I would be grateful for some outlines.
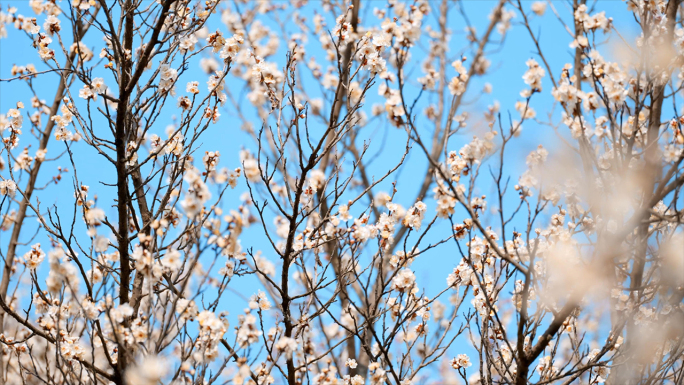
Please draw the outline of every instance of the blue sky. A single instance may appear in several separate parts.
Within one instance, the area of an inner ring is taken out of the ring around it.
[[[530,58],[538,58],[526,29],[520,24],[521,16],[516,15],[502,45],[491,44],[485,54],[491,62],[490,71],[484,78],[475,77],[465,98],[466,104],[459,112],[468,111],[470,115],[469,128],[483,124],[483,111],[495,100],[499,101],[505,126],[509,112],[513,119],[520,117],[513,107],[525,85],[521,77],[527,68],[524,62]],[[231,168],[239,167],[239,151],[243,147],[255,150],[254,141],[240,130],[240,123],[231,110],[223,109],[220,122],[210,127],[197,154],[218,150],[222,153],[220,166]],[[100,183],[115,183],[115,168],[81,142],[73,146],[80,181],[91,187],[91,194],[98,194],[100,204],[111,218],[116,218],[116,208],[110,204],[117,191]],[[532,17],[532,30],[539,34],[541,44],[555,76],[559,75],[564,64],[572,61],[573,50],[568,47],[572,39],[548,7],[544,17]],[[428,295],[434,294],[444,286],[447,275],[460,260],[453,242],[441,246],[418,258],[413,265],[419,284],[425,288]],[[376,158],[368,168],[378,178],[394,165],[404,147],[406,136],[405,132],[375,121],[362,132],[375,132],[370,138],[369,159],[382,149],[386,154]],[[544,143],[552,152],[557,144],[556,134],[549,127],[526,121],[522,134],[507,153],[507,171],[514,185],[524,168],[524,157],[540,143]],[[59,184],[37,194],[44,208],[54,204],[64,220],[73,214],[73,175],[67,158],[44,164],[39,180],[46,182],[56,174],[58,165],[70,168]],[[0,40],[0,79],[8,79],[13,64],[22,65],[33,63],[40,71],[44,66],[24,33],[8,26],[9,38]],[[424,155],[415,146],[397,182],[397,201],[407,207],[411,205],[427,167]],[[599,2],[596,10],[605,10],[624,38],[631,42],[637,27],[623,0]],[[19,101],[30,106],[31,92],[24,81],[0,82],[0,113],[5,113]],[[464,10],[480,35],[488,23],[487,17],[496,1],[462,1]],[[242,248],[255,248],[276,263],[275,253],[266,246],[260,225],[254,225],[241,236]],[[453,32],[450,45],[454,60],[465,46],[464,20],[454,8],[450,14],[450,27]],[[547,74],[543,82],[543,94],[534,96],[531,105],[542,119],[553,109],[552,86]],[[52,100],[59,79],[54,73],[37,78],[34,87],[41,99]],[[207,78],[195,61],[177,82],[178,95],[183,95],[188,80],[200,80],[200,89],[204,91]],[[228,192],[223,207],[227,210],[238,206],[242,192],[246,191],[245,181],[241,180],[237,188]],[[372,14],[372,8],[385,6],[384,1],[362,2],[362,24],[380,23]],[[240,278],[233,281],[232,287],[247,296],[257,291],[258,285],[250,278]],[[412,52],[413,79],[408,80],[415,85],[424,51],[418,48]],[[27,1],[0,1],[1,7],[16,6],[21,14],[32,15]],[[455,136],[450,143],[449,150],[457,150],[471,140],[471,130],[467,134]],[[221,305],[236,315],[247,304],[232,297]],[[172,123],[173,110],[159,118],[155,132],[162,136],[167,125]],[[377,96],[377,83],[367,96],[364,110],[370,115],[370,106],[383,101]],[[324,55],[317,40],[310,37],[306,54],[318,57]],[[101,38],[90,35],[86,41],[97,56],[103,45]],[[492,195],[492,184],[487,174],[483,175],[480,184],[481,194]],[[63,143],[55,143],[53,139],[48,147],[48,159],[63,152]],[[571,24],[567,3],[553,2],[567,24]],[[35,153],[36,143],[31,141],[26,122],[20,148],[32,144],[31,155]],[[280,44],[280,53],[269,59],[278,62],[281,69],[285,62],[286,42]],[[312,1],[300,12],[311,20],[318,5]],[[428,240],[436,240],[448,234],[449,226],[442,223],[441,232],[434,232]],[[0,236],[0,248],[6,250],[10,232],[2,232]],[[220,25],[220,15],[215,15],[210,30],[220,29],[225,32],[226,28]],[[268,14],[262,21],[275,32],[280,31]],[[486,81],[494,88],[491,94],[479,95]],[[392,180],[388,180],[374,191],[389,191]],[[620,39],[613,33],[607,36],[609,46]],[[76,95],[83,84],[76,80],[71,91]],[[228,80],[227,87],[243,87],[241,82]],[[428,217],[434,213],[435,205],[428,200]],[[428,23],[434,26],[437,14],[427,16]],[[21,241],[27,242],[33,231],[25,231]],[[421,111],[430,97],[424,97],[417,110]],[[561,115],[556,107],[553,119],[557,124]],[[419,119],[419,125],[429,134],[429,127]],[[104,77],[110,88],[115,86],[113,79]],[[18,249],[19,256],[29,249],[28,245]],[[43,25],[45,14],[38,17],[38,25]],[[505,202],[516,204],[515,194]],[[494,33],[494,40],[501,40],[501,35]],[[472,56],[471,49],[466,49],[465,56]],[[532,2],[523,2],[527,10]],[[438,3],[432,3],[434,10],[438,10]],[[82,225],[80,236],[86,236]],[[312,84],[310,76],[304,83]],[[328,25],[333,26],[334,22],[328,19]],[[7,168],[1,174],[7,177]],[[249,112],[248,102],[243,102]],[[35,240],[45,242],[40,236]],[[496,204],[491,200],[489,208]]]

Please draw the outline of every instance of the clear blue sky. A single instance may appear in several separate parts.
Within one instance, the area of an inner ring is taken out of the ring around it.
[[[520,116],[513,107],[520,98],[519,93],[525,86],[521,77],[526,69],[525,60],[537,57],[527,30],[520,23],[521,17],[517,15],[503,45],[490,45],[486,56],[491,62],[491,72],[484,78],[475,78],[465,98],[467,104],[460,111],[469,111],[471,127],[483,124],[482,112],[497,99],[500,103],[505,125],[509,111],[514,120]],[[91,187],[91,193],[99,196],[100,205],[113,219],[117,211],[112,204],[116,190],[100,183],[115,183],[115,168],[80,142],[73,146],[80,181]],[[198,153],[217,150],[222,153],[220,167],[239,168],[239,150],[243,147],[255,149],[255,143],[240,130],[240,123],[229,109],[224,109],[219,123],[211,126]],[[563,64],[572,61],[572,51],[568,46],[572,40],[548,7],[544,18],[533,17],[532,27],[539,35],[543,49],[556,76],[560,74]],[[460,260],[452,243],[442,246],[417,259],[413,266],[419,283],[431,295],[443,287],[447,275]],[[0,79],[10,78],[12,65],[35,64],[39,70],[46,69],[24,33],[8,26],[9,38],[0,39]],[[508,152],[508,171],[514,183],[524,166],[524,157],[541,142],[554,149],[555,135],[551,128],[526,121],[522,136],[517,139],[512,150]],[[399,156],[405,142],[405,132],[384,124],[363,130],[368,133],[377,130],[371,141],[369,156],[373,156],[381,147],[383,138],[387,137],[384,150],[397,153],[376,158],[369,168],[371,173],[378,177],[384,174]],[[407,207],[411,205],[427,165],[418,147],[414,145],[414,151],[405,165],[398,183],[398,201]],[[74,200],[72,182],[73,172],[68,172],[58,186],[37,194],[43,208],[55,204],[64,222],[72,217]],[[598,2],[597,10],[604,10],[627,40],[635,35],[636,25],[623,0]],[[5,113],[19,101],[30,106],[31,92],[24,81],[0,82],[0,113]],[[462,1],[470,21],[481,35],[488,22],[487,17],[496,1]],[[274,252],[266,246],[260,225],[254,225],[241,236],[242,247],[261,251],[277,264]],[[449,26],[453,32],[450,46],[455,59],[465,45],[464,20],[456,10],[451,10]],[[33,84],[40,98],[51,102],[59,80],[54,73],[40,76]],[[552,86],[547,74],[544,80],[544,94],[535,96],[530,105],[544,118],[553,105],[550,93]],[[199,80],[201,92],[206,92],[206,77],[195,61],[177,83],[178,94],[183,95],[186,81]],[[72,169],[65,156],[58,161],[46,163],[41,170],[40,179],[45,182],[55,175],[58,164]],[[362,2],[362,24],[380,23],[371,13],[373,7],[383,7],[384,1]],[[247,189],[244,180],[240,180],[238,187],[228,193],[223,208],[230,209],[239,205],[239,196]],[[251,278],[239,278],[231,286],[247,296],[255,292],[258,287]],[[224,302],[231,315],[231,324],[235,324],[235,317],[247,303],[232,298]],[[20,14],[33,15],[26,1],[0,1],[3,11],[9,6],[17,7]],[[418,76],[424,50],[417,47],[412,53],[413,83]],[[34,154],[37,147],[28,130],[28,119],[25,119],[24,134],[20,143],[21,148],[31,144],[30,155]],[[155,133],[164,136],[165,127],[170,124],[173,111],[169,110],[158,121]],[[373,104],[383,102],[377,95],[377,83],[367,97],[364,110],[371,116],[370,109]],[[321,57],[323,53],[317,40],[310,38],[306,48],[307,54]],[[100,36],[94,39],[91,33],[86,42],[95,54],[94,62],[103,44]],[[457,150],[471,139],[470,134],[453,138],[448,150]],[[553,2],[567,24],[572,24],[566,2]],[[48,159],[63,152],[63,143],[54,143],[54,137],[48,147]],[[487,175],[480,180],[481,194],[491,195],[493,191]],[[277,61],[281,69],[285,61],[286,43],[282,41],[279,55],[268,59]],[[301,12],[310,20],[319,4],[311,1]],[[493,94],[476,97],[486,81],[493,86]],[[279,31],[269,15],[262,15],[263,22],[275,32]],[[215,15],[210,30],[220,29],[225,32],[226,28],[220,25],[220,15]],[[10,232],[1,232],[0,246],[5,252]],[[83,84],[76,80],[71,92],[76,95]],[[242,87],[242,82],[228,80],[227,87]],[[428,217],[434,214],[435,205],[428,200]],[[428,23],[434,26],[437,14],[429,14]],[[116,88],[113,79],[105,76],[105,82],[112,88]],[[22,241],[26,242],[33,232],[25,230]],[[20,256],[29,249],[28,244],[17,251]],[[39,15],[37,24],[42,26],[46,15]],[[445,231],[431,235],[433,240],[445,235]],[[608,36],[614,42],[619,38],[613,33]],[[553,121],[559,122],[560,115],[557,110]],[[384,184],[385,192],[390,190],[389,182]],[[8,174],[7,167],[1,174],[6,178]],[[523,2],[528,10],[532,2]],[[80,236],[86,236],[82,225]],[[432,3],[434,9],[438,10],[438,3]],[[259,120],[255,119],[255,126],[259,127]],[[331,28],[335,21],[328,20]],[[36,240],[46,242],[42,236]],[[494,39],[501,39],[495,32]],[[496,206],[492,200],[489,207]],[[224,6],[233,6],[231,1]],[[246,99],[243,104],[249,109]]]

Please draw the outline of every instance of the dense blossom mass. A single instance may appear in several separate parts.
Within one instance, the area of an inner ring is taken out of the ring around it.
[[[574,1],[379,1],[31,0],[3,2],[0,19],[3,54],[0,75],[0,256],[0,384],[212,385],[217,384],[359,385],[478,384],[684,384],[684,291],[683,170],[684,5],[681,0]]]

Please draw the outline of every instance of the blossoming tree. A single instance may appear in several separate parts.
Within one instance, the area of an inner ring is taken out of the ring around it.
[[[4,4],[0,16],[0,37],[22,42],[22,52],[11,59],[23,63],[1,68],[0,247],[0,383],[5,384],[487,384],[683,384],[684,378],[684,237],[682,230],[683,145],[684,35],[681,0],[631,0],[612,4],[621,21],[584,0],[524,3],[519,0],[480,2],[477,12],[463,1],[308,1],[126,0],[34,0]],[[500,49],[530,52],[518,67],[504,63],[518,102],[482,107],[494,89],[487,77],[501,70],[489,65]],[[552,49],[560,40],[570,55]]]

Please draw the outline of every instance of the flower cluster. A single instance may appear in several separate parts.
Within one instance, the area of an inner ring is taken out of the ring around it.
[[[465,354],[459,354],[458,356],[451,361],[451,366],[455,369],[467,368],[471,366],[472,364],[470,361],[469,357]]]
[[[14,197],[16,193],[17,189],[17,187],[16,183],[12,180],[3,180],[1,181],[0,182],[0,195],[6,195],[10,197]]]
[[[545,75],[545,70],[539,66],[539,65],[534,59],[530,59],[526,61],[528,69],[523,76],[524,83],[531,87],[529,91],[523,91],[523,97],[527,97],[533,93],[542,91],[542,87],[541,80]]]
[[[414,272],[407,268],[403,268],[397,272],[395,276],[392,280],[392,288],[401,292],[408,292],[412,294],[416,293],[418,289],[416,285]]]
[[[424,203],[419,201],[414,204],[411,208],[407,210],[402,222],[403,225],[417,231],[420,230],[424,217],[427,207]]]
[[[195,343],[195,350],[193,355],[193,359],[198,362],[210,362],[214,360],[218,357],[218,348],[222,339],[228,328],[229,324],[224,315],[218,316],[210,311],[206,310],[201,312],[197,315],[197,319],[199,326],[199,335]]]
[[[459,96],[465,92],[467,83],[469,78],[468,72],[463,65],[463,60],[457,60],[452,63],[452,65],[457,72],[457,76],[453,77],[450,82],[448,86],[449,90],[452,95]]]
[[[90,85],[85,85],[79,92],[79,97],[87,100],[90,99],[97,100],[97,95],[105,93],[107,89],[102,78],[93,78]]]
[[[27,267],[31,270],[36,270],[37,268],[45,258],[46,254],[40,247],[39,243],[33,245],[31,250],[24,255],[24,259]]]
[[[171,67],[170,63],[161,63],[159,69],[159,74],[160,78],[159,85],[159,89],[163,92],[168,92],[171,96],[175,96],[175,84],[177,77],[177,70]]]

